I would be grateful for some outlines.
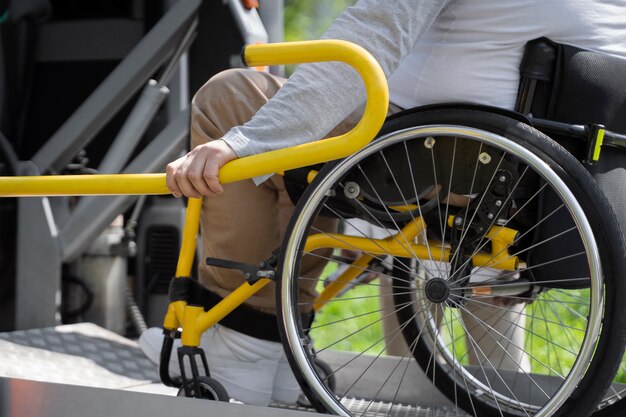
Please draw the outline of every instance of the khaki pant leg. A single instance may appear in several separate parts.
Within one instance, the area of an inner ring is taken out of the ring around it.
[[[401,357],[411,357],[412,354],[402,332],[395,310],[396,310],[393,298],[393,289],[391,279],[386,277],[381,277],[381,296],[380,300],[383,318],[382,322],[383,332],[385,340],[386,354]]]
[[[466,307],[468,311],[462,314],[463,323],[468,332],[466,336],[469,363],[473,365],[481,364],[486,367],[519,372],[530,372],[529,358],[525,352],[524,347],[526,333],[524,329],[526,322],[524,313],[525,303],[518,303],[505,307],[509,311],[504,311],[502,306],[480,304],[469,302]],[[392,295],[381,296],[381,303],[384,317],[383,326],[387,354],[395,356],[413,356],[401,332],[397,317],[394,313],[395,309]],[[390,280],[384,279],[381,289],[386,294],[391,294],[392,290]]]
[[[224,193],[216,197],[204,199],[201,222],[202,240],[202,258],[199,264],[199,279],[210,290],[224,297],[244,282],[242,274],[238,271],[210,267],[204,264],[205,257],[211,257],[255,264],[269,257],[281,244],[294,207],[286,193],[282,177],[277,175],[257,187],[250,179],[224,185]],[[266,73],[249,70],[227,70],[211,78],[195,95],[192,102],[191,127],[191,147],[222,137],[230,128],[246,123],[277,91],[286,80]],[[275,285],[271,282],[245,303],[264,312],[275,313]],[[312,276],[321,272],[325,263],[307,256],[311,262],[302,266],[301,275]],[[344,133],[353,127],[360,116],[356,111],[331,132],[331,136]],[[322,230],[333,230],[336,222],[330,219],[320,219],[315,225]],[[315,293],[312,287],[302,282],[303,297],[312,298]]]
[[[467,332],[465,336],[468,350],[468,359],[470,364],[475,365],[481,364],[486,367],[521,372],[530,372],[530,361],[524,349],[526,317],[524,311],[526,303],[514,303],[507,305],[503,305],[488,299],[482,299],[480,303],[469,301],[463,310],[456,311],[455,318],[460,313],[463,321],[463,325]],[[411,356],[408,346],[403,337],[397,337],[401,332],[399,323],[395,312],[395,306],[392,295],[393,291],[390,278],[382,281],[381,294],[387,294],[381,297],[381,303],[383,311],[383,330],[385,338],[387,354],[397,356]],[[439,325],[441,329],[441,308],[438,312]]]
[[[524,347],[526,333],[525,329],[526,321],[524,310],[526,303],[516,303],[509,305],[491,305],[482,301],[478,303],[470,301],[467,305],[467,311],[463,313],[463,322],[468,331],[466,338],[470,364],[481,365],[487,369],[495,368],[501,370],[507,370],[515,372],[530,372],[530,361]]]

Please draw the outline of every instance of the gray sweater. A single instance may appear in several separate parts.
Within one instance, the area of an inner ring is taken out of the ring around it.
[[[300,66],[276,95],[245,125],[233,128],[223,138],[239,157],[270,151],[320,139],[324,136],[365,100],[365,90],[358,74],[349,66],[339,63],[320,63]],[[395,71],[403,57],[408,54],[415,42],[431,25],[444,8],[448,7],[455,0],[359,0],[355,6],[349,8],[335,21],[324,35],[324,39],[341,39],[356,43],[368,50],[378,61],[387,77]]]

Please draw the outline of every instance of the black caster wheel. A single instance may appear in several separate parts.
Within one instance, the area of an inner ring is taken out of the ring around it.
[[[316,357],[315,357],[313,361],[314,366],[319,376],[326,386],[333,392],[335,392],[336,386],[336,379],[334,374],[331,368],[327,363]],[[312,404],[309,400],[304,393],[301,393],[297,401],[297,403],[301,406],[309,408],[313,408]]]
[[[216,401],[229,402],[229,396],[225,388],[216,380],[210,377],[203,376],[198,378],[198,383],[200,388],[198,393],[194,392],[193,382],[188,382],[187,384],[190,388],[191,393],[190,397]],[[181,397],[188,397],[185,391],[185,387],[181,387],[177,395]]]
[[[331,368],[327,363],[316,357],[314,360],[314,365],[317,369],[320,377],[327,387],[333,392],[335,392],[336,384],[336,379],[334,374]]]

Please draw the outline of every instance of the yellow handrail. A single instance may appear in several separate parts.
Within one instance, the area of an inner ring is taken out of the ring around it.
[[[362,48],[352,43],[338,40],[318,40],[311,41],[250,45],[244,49],[244,59],[247,65],[256,66],[327,61],[340,61],[351,65],[363,78],[367,95],[367,103],[363,116],[357,125],[346,134],[309,143],[234,160],[224,165],[220,171],[220,182],[226,183],[287,170],[345,157],[366,145],[375,137],[385,119],[388,103],[388,90],[384,73],[372,55]],[[154,174],[67,175],[50,176],[0,177],[0,197],[37,196],[130,194],[169,194],[165,181],[165,173]]]

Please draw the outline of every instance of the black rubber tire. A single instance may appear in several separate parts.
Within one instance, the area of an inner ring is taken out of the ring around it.
[[[622,377],[617,383],[619,384],[617,389],[613,390],[611,387],[605,394],[601,402],[601,408],[593,413],[592,417],[623,417],[626,413],[626,388]],[[620,368],[620,374],[623,376],[626,371],[626,351],[625,353]]]
[[[607,376],[613,375],[621,359],[626,337],[626,303],[621,301],[626,293],[626,280],[621,279],[626,273],[626,262],[623,239],[609,205],[591,177],[573,157],[557,144],[544,135],[519,120],[503,115],[501,110],[487,111],[469,106],[460,106],[456,108],[419,108],[391,117],[381,131],[381,136],[417,126],[434,125],[452,125],[467,126],[491,132],[504,137],[531,150],[550,166],[580,200],[580,204],[593,230],[598,244],[604,276],[604,306],[600,333],[593,357],[582,379],[569,398],[558,410],[558,415],[587,417],[611,381]],[[295,271],[299,268],[300,259],[292,260],[286,259],[287,245],[299,244],[298,253],[302,253],[304,240],[291,242],[294,226],[298,223],[307,202],[326,177],[331,174],[340,161],[328,164],[320,171],[297,205],[285,238],[279,264],[278,287],[284,291],[283,285],[284,279],[293,279],[288,275],[287,261],[295,264]],[[519,413],[502,413],[491,405],[482,401],[481,397],[466,392],[459,394],[463,389],[450,375],[440,371],[435,382],[436,386],[450,398],[455,399],[462,408],[481,416],[500,415],[515,416]],[[302,365],[290,349],[288,321],[279,313],[279,326],[289,361],[304,391],[318,411],[328,411],[323,402],[316,400],[305,374],[311,371],[312,365]],[[423,359],[430,357],[430,348],[418,345],[414,355],[422,367],[427,370],[431,363]],[[404,327],[403,333],[408,342],[412,340],[419,329],[417,325]],[[278,311],[285,311],[285,295],[278,291],[277,296]],[[401,313],[399,318],[404,321],[410,313]]]
[[[195,398],[210,400],[214,401],[229,402],[230,398],[226,390],[220,382],[210,377],[203,376],[198,378],[198,382],[200,387],[200,393],[193,392],[193,386],[192,382],[187,384],[192,387],[192,397]],[[183,397],[187,397],[185,390],[185,387],[181,387],[176,396]]]

